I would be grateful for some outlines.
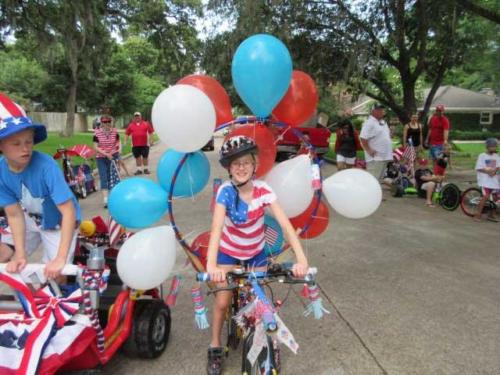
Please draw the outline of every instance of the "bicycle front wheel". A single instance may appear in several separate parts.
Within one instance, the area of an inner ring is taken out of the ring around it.
[[[251,330],[244,340],[243,342],[242,359],[242,375],[260,375],[264,374],[269,375],[278,375],[280,368],[280,356],[278,343],[274,343],[271,337],[266,335],[267,346],[264,346],[253,364],[251,362],[247,356],[252,348],[254,339],[255,328],[251,328]]]
[[[478,210],[478,206],[480,201],[482,197],[482,193],[480,189],[474,187],[468,189],[463,193],[461,198],[460,205],[462,210],[466,215],[471,217],[476,215]]]
[[[440,205],[445,209],[451,211],[455,210],[459,206],[460,202],[460,198],[461,192],[457,185],[449,183],[442,188],[441,192],[441,196]]]

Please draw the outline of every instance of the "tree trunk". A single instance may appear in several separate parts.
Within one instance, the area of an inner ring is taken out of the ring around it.
[[[76,42],[74,40],[70,40],[68,44],[69,48],[67,48],[67,58],[71,72],[71,82],[70,86],[68,90],[68,97],[66,103],[66,109],[67,117],[65,127],[60,135],[63,137],[71,137],[74,133],[74,126],[75,112],[77,91],[78,81],[78,50]]]
[[[415,83],[402,77],[403,93],[403,100],[404,114],[399,119],[403,124],[407,124],[410,120],[412,114],[416,112],[417,104],[416,106],[415,91]]]
[[[71,137],[74,133],[75,111],[76,100],[77,88],[77,82],[73,81],[68,91],[68,98],[66,102],[66,111],[67,115],[65,127],[60,134],[63,137]]]

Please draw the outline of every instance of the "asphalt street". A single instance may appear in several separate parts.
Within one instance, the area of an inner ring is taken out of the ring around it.
[[[283,347],[283,374],[338,375],[361,374],[500,374],[500,224],[491,222],[475,223],[460,211],[448,212],[440,208],[425,208],[423,200],[413,197],[393,198],[385,191],[386,199],[376,213],[364,220],[349,220],[330,210],[330,224],[326,232],[318,238],[303,242],[311,265],[319,268],[318,280],[326,295],[324,305],[332,313],[319,321],[301,316],[305,306],[292,291],[282,310],[282,317],[300,345],[297,356]],[[172,313],[172,330],[168,347],[162,356],[154,360],[131,359],[120,353],[102,369],[105,374],[204,374],[210,332],[196,330],[189,288],[194,284],[194,272],[179,245],[174,273],[184,276],[184,283]],[[209,204],[212,188],[210,184],[194,198],[174,200],[174,213],[178,226],[190,241],[210,227]],[[97,214],[107,215],[98,192],[81,201],[83,216],[88,219]],[[225,362],[225,374],[239,374],[241,352],[231,352]],[[226,172],[217,164],[217,152],[208,152],[211,168],[211,179],[217,177],[226,178]],[[157,161],[166,148],[158,143],[151,150],[151,170],[155,173]],[[337,170],[333,165],[324,165],[322,172],[326,178]],[[455,178],[463,188],[470,177],[457,174]],[[288,290],[277,288],[276,295],[284,297]],[[134,159],[127,159],[129,170],[133,171]],[[166,216],[158,225],[169,223]]]

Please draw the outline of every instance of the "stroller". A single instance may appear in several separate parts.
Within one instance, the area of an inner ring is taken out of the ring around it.
[[[62,147],[56,150],[58,151],[53,156],[55,160],[62,158],[62,166],[65,179],[71,189],[77,197],[82,199],[86,198],[88,194],[97,191],[94,178],[92,174],[92,169],[88,163],[83,163],[80,165],[72,165],[71,158],[73,156],[79,156],[86,160],[90,158],[96,153],[93,149],[86,145],[76,145],[68,149]]]
[[[405,194],[417,194],[417,189],[415,188],[414,169],[414,163],[416,156],[415,149],[410,145],[409,146],[397,148],[393,152],[393,161],[389,162],[387,165],[384,177],[391,180],[391,195],[394,197],[401,197]]]

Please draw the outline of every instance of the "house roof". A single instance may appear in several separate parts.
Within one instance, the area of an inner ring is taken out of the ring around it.
[[[371,107],[372,107],[375,100],[372,98],[366,95],[360,95],[360,96],[357,101],[351,104],[351,108],[353,115],[368,115],[371,111]]]
[[[446,112],[458,112],[463,113],[468,112],[472,113],[492,111],[493,112],[500,112],[500,97],[498,96],[481,93],[454,86],[442,86],[438,88],[429,109],[434,110],[437,104],[444,104]],[[368,115],[375,100],[367,95],[361,95],[356,102],[352,103],[351,107],[353,114],[359,116]],[[426,98],[430,90],[425,88],[423,97]],[[418,111],[423,109],[423,100],[419,105]]]
[[[481,93],[453,86],[442,86],[438,88],[431,104],[431,109],[434,109],[437,104],[444,104],[446,112],[472,112],[493,110],[494,111],[500,111],[500,97]],[[424,98],[426,98],[430,90],[429,88],[424,91]],[[423,106],[423,103],[420,103],[420,110]]]

